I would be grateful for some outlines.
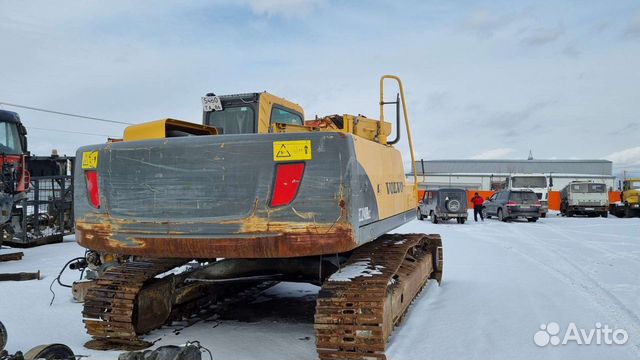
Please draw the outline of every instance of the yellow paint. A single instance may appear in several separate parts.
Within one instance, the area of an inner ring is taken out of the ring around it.
[[[291,161],[312,160],[312,155],[311,140],[298,140],[294,141],[273,141],[273,161]]]
[[[99,152],[97,151],[91,151],[89,152],[83,152],[82,157],[82,169],[96,169],[98,164],[98,158]]]
[[[270,122],[273,105],[277,105],[292,112],[300,114],[304,122],[304,109],[299,105],[280,97],[264,92],[260,94],[259,100],[258,123],[258,133],[283,132],[285,131],[277,131],[275,126],[272,126],[271,122]],[[287,125],[289,128],[291,125]]]
[[[343,115],[344,127],[343,131],[369,140],[378,142],[386,145],[388,136],[391,134],[391,124],[387,122],[381,122],[378,120],[365,117],[361,115],[357,116],[345,114]]]
[[[380,79],[380,123],[384,123],[384,79],[391,79],[396,81],[398,85],[402,104],[403,114],[409,147],[411,159],[412,169],[415,187],[415,198],[418,202],[418,189],[417,184],[418,184],[415,158],[413,149],[412,140],[408,115],[404,94],[403,86],[401,80],[398,76],[392,75],[383,75]]]
[[[640,182],[640,178],[628,178],[623,180],[623,184],[624,184],[622,193],[621,194],[621,200],[625,203],[627,203],[631,205],[635,205],[640,203],[640,191],[636,189],[630,189],[628,185],[632,182]]]
[[[171,131],[179,131],[195,135],[217,135],[217,130],[213,127],[207,126],[174,119],[168,118],[129,126],[125,129],[123,139],[125,141],[136,141],[152,139],[160,139],[168,137],[168,133]]]
[[[353,136],[356,158],[358,163],[362,166],[372,185],[377,204],[379,220],[411,210],[416,209],[417,205],[417,198],[415,194],[417,187],[412,183],[406,181],[404,168],[400,152],[391,146],[379,144],[379,143]],[[401,184],[402,191],[398,192],[389,191],[395,186],[395,190],[399,189],[395,184]]]

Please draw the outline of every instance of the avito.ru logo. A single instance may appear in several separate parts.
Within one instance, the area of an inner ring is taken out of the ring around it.
[[[595,323],[594,328],[588,329],[579,328],[573,323],[570,322],[563,334],[561,334],[561,329],[558,323],[554,322],[540,325],[540,330],[536,332],[533,338],[534,342],[537,346],[543,347],[549,345],[555,346],[567,344],[573,342],[579,345],[589,345],[593,344],[600,345],[622,345],[626,343],[629,337],[627,331],[623,329],[614,329],[605,324],[604,326],[599,322]]]

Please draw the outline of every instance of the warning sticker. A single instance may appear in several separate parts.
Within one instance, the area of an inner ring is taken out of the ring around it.
[[[99,152],[97,151],[92,151],[90,152],[83,152],[82,159],[82,169],[96,169],[98,164],[98,156]]]
[[[307,160],[312,160],[312,155],[311,140],[298,140],[294,141],[273,141],[273,157],[274,161],[284,161]]]

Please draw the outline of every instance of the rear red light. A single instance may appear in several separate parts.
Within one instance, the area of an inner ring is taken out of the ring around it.
[[[295,198],[304,172],[305,163],[289,163],[287,164],[278,164],[276,168],[275,182],[271,202],[272,207],[280,206],[289,204]]]
[[[96,171],[85,171],[86,182],[87,192],[89,197],[90,203],[93,207],[99,209],[100,207],[100,199],[98,183],[98,175]]]
[[[541,207],[541,205],[540,201],[536,201],[534,204],[535,207]]]
[[[506,206],[517,206],[520,205],[516,202],[512,201],[508,201],[506,204]]]

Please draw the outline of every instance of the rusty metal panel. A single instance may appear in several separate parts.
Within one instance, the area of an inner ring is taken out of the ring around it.
[[[81,245],[97,250],[122,254],[190,258],[229,257],[289,257],[336,253],[347,251],[378,236],[375,232],[359,233],[358,209],[366,207],[371,211],[369,222],[378,220],[375,194],[366,174],[355,158],[352,137],[341,133],[308,133],[304,134],[259,134],[190,137],[132,142],[111,143],[80,148],[77,156],[89,151],[99,151],[98,168],[101,209],[94,209],[89,205],[83,169],[78,165],[75,169],[76,182],[75,203],[77,238]],[[311,140],[313,160],[307,161],[304,174],[296,197],[289,205],[273,208],[269,206],[274,180],[273,141]]]

